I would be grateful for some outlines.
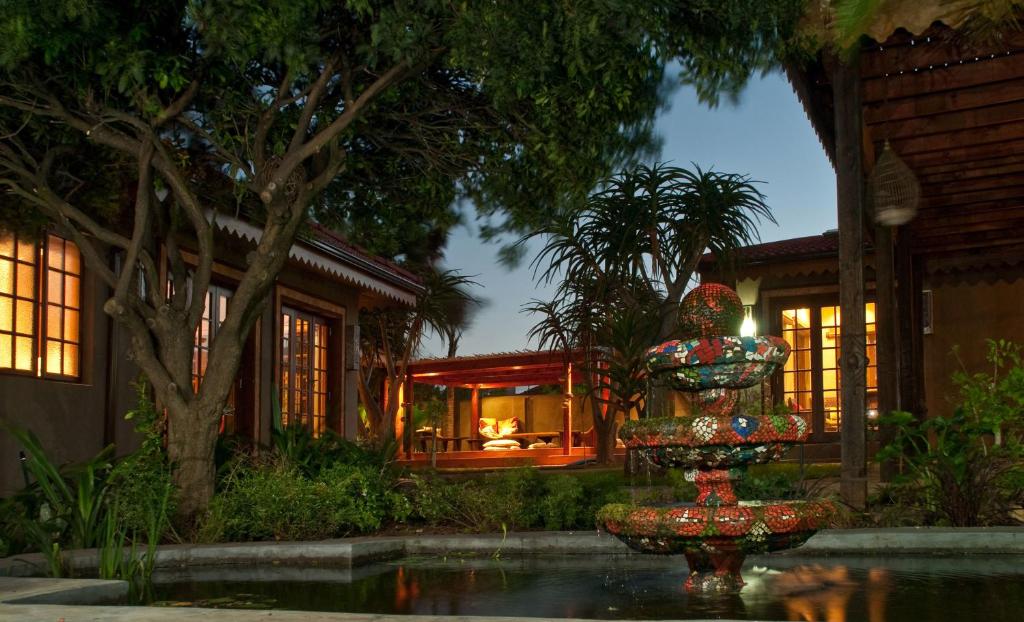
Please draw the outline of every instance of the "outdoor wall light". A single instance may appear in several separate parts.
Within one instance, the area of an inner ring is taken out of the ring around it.
[[[753,318],[753,305],[744,305],[744,317],[740,329],[740,336],[747,337],[752,337],[756,335],[756,331],[757,329],[756,324]]]
[[[866,414],[867,418],[872,421],[877,420],[879,416],[879,409],[871,408],[866,410]]]

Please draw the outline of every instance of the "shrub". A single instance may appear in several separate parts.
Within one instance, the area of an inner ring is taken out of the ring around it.
[[[404,519],[410,511],[407,501],[393,490],[391,482],[381,478],[379,472],[370,467],[336,464],[326,468],[315,478],[306,477],[295,465],[282,463],[268,466],[241,466],[229,475],[220,493],[214,497],[199,533],[200,540],[209,541],[286,540],[313,540],[338,537],[378,530],[389,518]]]
[[[584,488],[578,479],[569,475],[557,475],[548,478],[546,490],[544,495],[539,504],[540,515],[544,528],[550,530],[567,530],[578,526],[587,515],[587,507]],[[592,522],[594,517],[590,514],[589,518]]]
[[[628,499],[620,474],[590,473],[548,475],[533,469],[523,468],[473,479],[449,480],[434,476],[414,476],[410,496],[414,510],[412,518],[432,526],[447,526],[478,533],[539,528],[565,530],[594,528],[596,509],[607,503],[624,501]]]
[[[897,461],[903,472],[887,491],[887,501],[897,504],[925,524],[946,524],[956,526],[973,526],[1010,523],[1009,512],[1024,503],[1024,490],[1019,486],[1024,477],[1024,446],[1021,435],[1024,430],[1024,372],[1020,346],[1003,341],[989,341],[987,359],[991,366],[991,372],[971,374],[964,370],[955,374],[953,380],[959,389],[961,402],[951,417],[937,417],[919,421],[910,413],[896,411],[883,418],[882,423],[894,427],[894,440],[879,452],[876,459]]]

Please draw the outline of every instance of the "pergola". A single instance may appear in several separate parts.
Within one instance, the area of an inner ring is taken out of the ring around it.
[[[842,358],[842,494],[847,503],[863,507],[866,497],[864,278],[863,249],[867,238],[875,247],[878,314],[878,364],[880,411],[901,409],[924,414],[921,281],[925,270],[938,264],[998,263],[1019,266],[1024,249],[1024,34],[1008,31],[998,43],[976,44],[957,30],[965,16],[959,3],[924,2],[888,3],[867,30],[872,39],[848,58],[824,50],[807,65],[787,67],[787,72],[835,168],[837,177]],[[917,218],[897,228],[874,225],[865,183],[886,140],[920,181],[921,197]]]
[[[579,371],[582,355],[578,352],[550,351],[525,351],[445,358],[423,359],[412,362],[407,368],[405,406],[411,410],[415,402],[414,386],[418,383],[471,389],[471,434],[476,435],[481,412],[480,389],[549,385],[562,386],[564,398],[562,408],[563,420],[562,443],[562,455],[569,456],[572,449],[572,385],[580,380]],[[411,456],[412,447],[411,436],[406,432],[406,456]],[[449,400],[448,418],[454,418],[453,400]]]

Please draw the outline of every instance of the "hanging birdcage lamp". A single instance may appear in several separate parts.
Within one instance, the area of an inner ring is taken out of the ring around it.
[[[876,222],[886,226],[897,226],[907,223],[916,215],[920,194],[920,186],[914,173],[891,148],[889,142],[885,141],[883,149],[868,180],[869,188],[873,202]]]

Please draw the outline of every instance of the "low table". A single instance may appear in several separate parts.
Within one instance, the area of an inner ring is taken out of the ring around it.
[[[526,432],[507,434],[502,437],[504,439],[511,439],[518,440],[522,443],[531,439],[536,439],[550,444],[552,438],[558,438],[562,437],[563,433],[559,431],[542,431],[540,432]]]

